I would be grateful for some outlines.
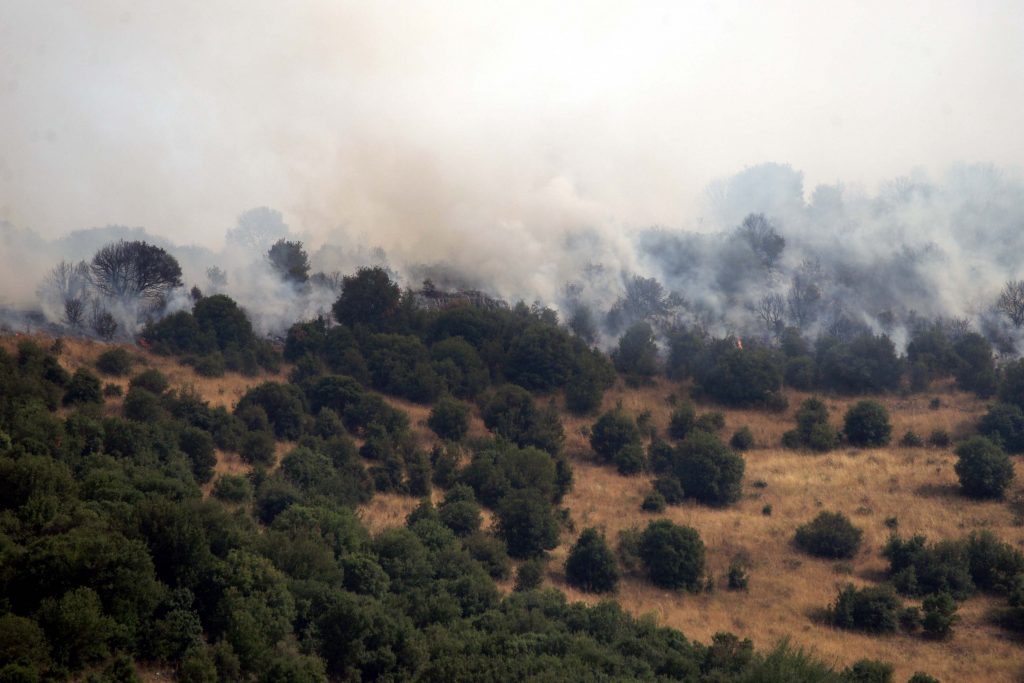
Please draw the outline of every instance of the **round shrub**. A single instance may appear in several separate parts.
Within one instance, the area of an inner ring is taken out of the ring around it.
[[[652,491],[644,497],[641,507],[642,511],[659,513],[663,511],[667,505],[665,497],[659,491]]]
[[[703,584],[702,579],[705,567],[705,547],[697,531],[692,528],[677,525],[667,520],[659,520],[649,524],[639,539],[639,554],[647,570],[650,579],[657,586],[673,589],[686,589],[696,592]]]
[[[544,576],[544,564],[542,560],[538,559],[532,559],[524,562],[520,565],[516,573],[516,579],[514,589],[517,592],[521,592],[533,590],[540,587]]]
[[[951,438],[948,432],[942,429],[937,429],[932,431],[928,438],[928,444],[933,447],[941,448],[945,448],[949,446],[951,442]]]
[[[218,499],[226,502],[235,503],[243,503],[249,501],[252,496],[252,488],[248,480],[244,476],[228,475],[223,475],[219,477],[214,485],[212,493]]]
[[[591,446],[601,462],[611,462],[622,448],[630,444],[640,444],[640,434],[639,429],[632,418],[620,410],[615,410],[604,413],[593,426],[590,441]]]
[[[109,398],[115,398],[123,396],[124,392],[121,386],[111,383],[107,383],[103,388],[103,396]]]
[[[655,479],[653,485],[657,493],[661,495],[667,504],[672,505],[677,505],[682,503],[685,498],[685,491],[677,478],[673,476],[666,476]]]
[[[101,381],[91,372],[84,368],[80,368],[74,374],[63,397],[62,403],[66,406],[90,403],[102,403]]]
[[[925,444],[924,439],[914,431],[908,429],[900,440],[900,444],[902,447],[915,448],[923,447]]]
[[[199,375],[210,378],[221,377],[225,374],[226,368],[226,364],[224,356],[219,353],[211,353],[197,359],[194,365],[194,369]]]
[[[140,373],[131,379],[129,385],[130,388],[138,387],[149,391],[157,395],[161,395],[169,386],[169,382],[166,376],[158,370],[151,368]]]
[[[859,549],[863,532],[852,524],[846,516],[837,512],[822,512],[812,521],[797,528],[795,539],[796,545],[809,554],[820,557],[835,559],[848,559],[853,557]]]
[[[700,430],[696,430],[678,447],[674,467],[674,471],[685,492],[686,496],[711,505],[725,505],[735,502],[740,498],[742,481],[745,468],[743,457],[731,450],[712,435]]]
[[[115,347],[104,352],[97,358],[96,367],[103,374],[120,377],[130,373],[132,366],[132,358],[128,351],[120,347]]]
[[[964,494],[973,498],[1001,498],[1014,477],[1014,469],[1009,457],[1000,446],[986,438],[978,436],[967,440],[958,445],[955,451],[958,458],[955,468]]]
[[[636,474],[644,470],[645,462],[645,455],[642,446],[638,443],[632,443],[626,445],[618,451],[614,457],[614,461],[619,474],[628,475]]]
[[[844,432],[847,439],[852,445],[860,447],[880,447],[889,444],[892,429],[887,411],[883,405],[874,400],[863,400],[856,404],[847,411],[844,420]]]
[[[566,579],[569,584],[587,592],[600,593],[615,591],[620,575],[614,554],[608,547],[604,536],[592,527],[584,530],[569,552],[565,567]]]
[[[460,441],[468,431],[469,423],[469,406],[450,397],[443,397],[437,403],[432,410],[428,419],[428,425],[441,439],[453,441]]]
[[[253,465],[266,466],[273,464],[275,457],[275,443],[273,437],[265,431],[251,431],[243,438],[240,453],[242,460]]]
[[[716,411],[701,414],[695,421],[693,427],[695,429],[702,430],[709,433],[716,434],[725,428],[725,418],[722,412]]]
[[[680,440],[684,439],[690,432],[693,428],[696,420],[696,414],[694,406],[687,402],[676,408],[671,415],[668,432],[673,439]]]
[[[735,431],[730,440],[730,446],[737,451],[745,451],[751,449],[754,445],[754,437],[752,432],[749,427],[744,426]]]

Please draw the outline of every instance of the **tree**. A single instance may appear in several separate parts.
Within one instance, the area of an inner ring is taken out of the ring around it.
[[[498,512],[498,530],[507,543],[509,555],[516,558],[529,558],[539,556],[558,545],[559,525],[551,505],[536,490],[524,489],[511,492],[502,500]]]
[[[813,321],[817,316],[820,301],[822,296],[819,281],[822,276],[821,268],[817,261],[805,260],[792,276],[790,289],[787,295],[787,304],[791,318],[797,327],[802,328]]]
[[[1024,280],[1011,280],[1006,282],[996,302],[996,309],[1007,317],[1016,328],[1020,328],[1024,323]]]
[[[949,593],[939,593],[925,598],[922,603],[922,607],[924,614],[922,625],[925,634],[932,639],[945,640],[952,636],[954,626],[959,620],[957,614],[957,603]]]
[[[614,591],[618,584],[620,575],[614,554],[608,547],[604,535],[594,528],[586,528],[582,533],[569,552],[565,567],[566,579],[569,584],[587,592],[601,593]]]
[[[892,429],[887,411],[883,405],[874,400],[862,400],[849,409],[845,415],[844,422],[844,433],[848,441],[853,445],[860,447],[879,447],[887,445],[890,441]]]
[[[797,528],[795,538],[796,545],[810,554],[820,557],[835,559],[853,558],[860,546],[863,531],[852,524],[846,516],[838,512],[821,512],[814,520]]]
[[[899,625],[898,614],[900,606],[899,599],[890,586],[869,587],[858,589],[849,584],[839,590],[836,601],[829,609],[829,614],[832,624],[840,628],[877,633],[895,633]]]
[[[282,238],[273,244],[267,253],[267,257],[271,265],[281,278],[285,281],[300,284],[307,282],[310,268],[309,259],[301,241],[290,241]]]
[[[401,288],[391,280],[386,270],[380,267],[360,268],[355,276],[347,276],[343,279],[342,292],[332,309],[336,320],[346,325],[361,324],[379,324],[387,320],[397,313],[401,298]]]
[[[961,443],[955,450],[958,460],[955,467],[964,495],[974,498],[1001,498],[1014,477],[1013,465],[1006,453],[996,444],[984,437],[976,436]]]
[[[771,334],[778,334],[784,326],[785,310],[786,310],[785,301],[782,295],[777,293],[771,293],[762,297],[758,301],[755,307],[755,311],[765,326],[767,332]]]
[[[219,294],[203,298],[195,304],[193,315],[201,332],[215,341],[217,348],[223,351],[231,348],[244,349],[252,347],[255,341],[255,337],[251,323],[244,310],[240,308],[234,300],[224,294]]]
[[[785,239],[777,233],[775,228],[762,212],[748,215],[737,230],[738,235],[746,241],[766,269],[772,269],[785,247]]]
[[[619,341],[618,347],[612,354],[613,359],[616,369],[623,373],[643,377],[650,377],[657,373],[658,367],[657,347],[654,340],[654,333],[651,325],[645,322],[638,322],[629,327],[626,332]]]
[[[274,242],[287,236],[289,232],[288,226],[284,223],[282,215],[279,211],[266,207],[257,207],[243,212],[237,219],[236,227],[228,230],[226,234],[226,242],[230,245],[255,252],[265,253]]]
[[[65,406],[86,403],[102,403],[101,383],[97,377],[85,368],[79,368],[72,377],[62,401]]]
[[[88,264],[83,261],[76,263],[60,261],[47,275],[40,287],[40,294],[42,299],[61,312],[63,321],[73,327],[81,327],[85,321],[87,303],[91,286],[91,274]]]
[[[650,523],[640,537],[639,544],[639,554],[647,570],[649,577],[654,584],[664,588],[698,590],[702,583],[705,565],[705,547],[697,531],[693,528],[677,525],[667,520],[661,520]]]
[[[1009,453],[1024,453],[1024,412],[1017,405],[1004,403],[995,403],[979,421],[978,430],[980,434],[997,443]]]
[[[549,391],[565,384],[573,367],[573,349],[569,338],[564,331],[556,327],[537,323],[529,326],[514,338],[509,347],[506,364],[506,373],[510,381],[532,391]]]
[[[105,295],[118,300],[141,298],[153,303],[161,303],[172,288],[182,286],[180,266],[175,258],[162,249],[144,242],[120,240],[102,247],[94,256],[90,267],[93,283]]]

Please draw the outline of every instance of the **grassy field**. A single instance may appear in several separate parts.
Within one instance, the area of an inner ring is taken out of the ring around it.
[[[956,537],[984,528],[1020,548],[1024,543],[1024,475],[1019,476],[1003,502],[975,502],[958,495],[951,449],[894,447],[875,450],[840,449],[828,454],[813,455],[780,449],[781,434],[794,426],[793,413],[806,394],[789,393],[790,409],[783,414],[725,409],[725,439],[739,426],[750,426],[757,446],[748,453],[743,499],[725,510],[688,504],[654,515],[640,511],[641,500],[650,487],[649,476],[624,477],[591,462],[586,430],[595,418],[564,417],[566,448],[575,469],[575,486],[565,500],[578,530],[592,525],[603,529],[614,544],[619,531],[662,517],[697,528],[708,548],[708,564],[716,590],[698,595],[673,593],[654,587],[639,577],[626,577],[615,598],[632,613],[653,613],[661,623],[681,629],[688,637],[705,641],[718,631],[731,631],[765,648],[786,636],[796,645],[810,648],[839,667],[865,656],[895,663],[897,681],[905,681],[914,671],[926,671],[944,681],[1019,681],[1024,675],[1024,642],[991,623],[991,612],[1002,601],[984,596],[970,598],[960,609],[961,620],[951,641],[938,643],[911,636],[872,637],[833,629],[821,622],[819,612],[833,600],[838,586],[851,582],[859,585],[882,580],[886,563],[878,552],[891,532],[885,520],[895,519],[901,534],[925,533],[931,540]],[[895,443],[908,428],[926,437],[934,429],[945,429],[955,437],[968,433],[985,407],[978,399],[944,385],[919,396],[882,398],[893,417]],[[864,542],[859,556],[847,563],[810,558],[792,547],[794,529],[823,510],[842,511],[864,530]],[[172,360],[134,349],[139,368],[156,367],[167,375],[175,387],[192,387],[213,404],[232,406],[250,386],[268,379],[284,380],[285,371],[275,376],[204,378]],[[605,396],[605,409],[619,405],[634,416],[649,410],[651,423],[663,433],[672,410],[670,396],[687,396],[687,386],[661,381],[643,388],[616,387]],[[402,524],[417,499],[387,493],[376,497],[359,511],[371,531]],[[566,586],[562,566],[575,535],[565,532],[562,543],[551,555],[546,582],[566,592],[571,599],[593,602],[598,599]],[[107,345],[66,339],[61,361],[70,370],[93,363]],[[726,591],[724,575],[733,557],[743,557],[751,566],[748,592]],[[407,411],[421,447],[435,442],[425,423],[429,408],[400,401],[391,402]],[[220,453],[217,473],[242,473],[248,469],[236,456]],[[851,400],[829,397],[825,399],[837,427]],[[470,434],[480,436],[486,432],[476,416]],[[11,350],[18,340],[8,336],[0,344]],[[108,401],[106,410],[117,412],[118,401]],[[128,380],[103,378],[126,388]],[[699,404],[700,412],[716,408]],[[289,447],[281,443],[279,456]],[[939,408],[929,406],[938,397]]]

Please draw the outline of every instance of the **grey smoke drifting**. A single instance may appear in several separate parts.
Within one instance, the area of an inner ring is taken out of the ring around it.
[[[773,7],[741,2],[699,7],[667,3],[600,2],[569,8],[540,3],[175,2],[38,2],[11,0],[0,6],[0,220],[4,220],[0,297],[10,305],[27,305],[44,273],[56,260],[89,258],[94,248],[59,238],[87,226],[144,226],[152,240],[177,245],[187,283],[204,287],[206,268],[217,264],[229,272],[227,289],[271,328],[293,313],[313,313],[323,301],[298,299],[266,278],[260,254],[226,241],[239,213],[249,207],[274,206],[291,235],[307,242],[315,269],[347,272],[360,263],[385,263],[412,284],[425,277],[566,308],[565,282],[581,284],[573,299],[610,309],[633,274],[654,277],[689,303],[684,313],[718,329],[757,328],[749,306],[766,293],[782,293],[805,259],[819,259],[824,302],[873,327],[886,310],[980,317],[1002,279],[1015,276],[1019,186],[1013,171],[955,163],[980,159],[1010,170],[1024,155],[1017,113],[1024,109],[1024,15],[1019,4],[807,3]],[[750,212],[763,212],[788,242],[780,262],[769,274],[747,270],[749,255],[728,236]],[[768,158],[788,162],[798,173],[779,166],[752,166]]]

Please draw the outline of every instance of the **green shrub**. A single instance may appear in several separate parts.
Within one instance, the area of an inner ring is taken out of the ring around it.
[[[165,375],[156,369],[150,368],[140,373],[132,378],[129,383],[129,388],[140,388],[149,391],[158,396],[163,394],[169,388],[169,382]]]
[[[125,417],[136,422],[151,423],[158,422],[167,417],[159,397],[153,393],[141,387],[131,387],[125,396],[123,404],[123,412]]]
[[[640,445],[640,431],[632,418],[620,410],[612,410],[603,414],[592,427],[590,440],[590,444],[600,461],[606,463],[614,461],[618,453],[628,445]]]
[[[682,503],[685,499],[685,493],[678,479],[673,476],[655,478],[653,485],[657,493],[660,494],[668,505],[677,505]]]
[[[674,472],[680,483],[686,496],[711,505],[726,505],[738,501],[742,491],[742,482],[745,466],[744,459],[705,431],[696,430],[682,442],[677,450],[674,466]]]
[[[841,676],[842,683],[892,683],[892,678],[894,671],[894,666],[888,663],[875,660],[861,659],[842,671]]]
[[[832,624],[836,627],[873,633],[894,633],[898,630],[900,604],[898,598],[891,588],[886,586],[876,587],[867,587],[858,589],[850,584],[839,590],[836,601],[829,609],[829,617]]]
[[[128,375],[131,371],[133,363],[133,359],[126,349],[120,347],[116,347],[103,352],[97,359],[96,364],[96,368],[104,374],[117,377]]]
[[[915,672],[912,677],[908,679],[907,683],[940,683],[939,679],[936,678],[928,674],[921,672]]]
[[[638,443],[632,443],[626,445],[619,450],[614,457],[614,461],[619,474],[628,475],[636,474],[644,470],[646,462],[643,447]]]
[[[661,520],[650,523],[640,536],[638,552],[650,579],[655,585],[665,588],[697,591],[703,584],[702,580],[705,566],[705,547],[697,531],[689,527],[679,526],[667,520]]]
[[[533,590],[539,588],[543,580],[545,571],[545,567],[544,563],[540,558],[527,560],[523,562],[516,571],[516,577],[514,589],[517,592],[523,592]]]
[[[970,561],[965,544],[955,541],[943,541],[927,546],[925,537],[919,535],[905,540],[893,534],[881,553],[890,561],[889,574],[894,587],[902,593],[917,597],[946,591],[958,599],[967,598],[973,591],[975,586],[972,578]]]
[[[224,356],[219,352],[205,355],[197,359],[194,365],[194,369],[200,376],[213,378],[225,375],[226,367]]]
[[[1006,453],[996,444],[983,437],[973,437],[959,444],[955,451],[958,458],[955,468],[963,493],[971,498],[1001,498],[1014,477],[1013,465]]]
[[[954,626],[959,620],[957,614],[957,602],[947,593],[938,593],[925,598],[922,603],[923,613],[922,628],[927,637],[938,640],[946,640],[952,636]]]
[[[218,478],[214,485],[212,493],[217,499],[231,503],[244,503],[249,501],[252,497],[252,488],[247,478],[241,476],[225,474]]]
[[[734,432],[730,440],[730,445],[734,450],[741,451],[745,451],[754,447],[754,437],[752,432],[749,427],[743,426]]]
[[[109,398],[115,398],[123,396],[124,392],[121,386],[111,383],[109,383],[103,386],[103,396]]]
[[[602,593],[614,591],[617,587],[620,576],[615,557],[607,545],[604,535],[593,528],[584,529],[577,541],[570,550],[565,566],[566,579],[569,584],[587,592]]]
[[[497,515],[498,519],[498,530],[505,541],[510,555],[516,558],[525,558],[536,557],[557,546],[559,534],[559,524],[550,503],[534,489],[525,489],[511,492],[502,499]]]
[[[267,467],[273,464],[275,459],[275,442],[272,436],[264,431],[250,431],[243,439],[239,453],[243,461],[250,464]]]
[[[836,559],[848,559],[854,557],[859,549],[863,532],[852,524],[846,516],[838,512],[821,512],[814,520],[797,528],[795,538],[796,544],[807,553],[820,557]]]
[[[499,539],[487,534],[477,532],[463,539],[463,543],[470,556],[484,567],[488,574],[494,579],[503,580],[509,578],[511,571],[511,562],[505,544]],[[524,564],[532,562],[528,559]]]
[[[707,432],[711,434],[716,434],[725,428],[725,419],[724,414],[719,411],[713,411],[700,415],[694,422],[693,428]]]
[[[641,507],[642,511],[660,513],[666,508],[667,503],[664,496],[659,491],[653,491],[645,495]]]
[[[1001,446],[1009,453],[1019,453],[1024,452],[1024,413],[1018,405],[999,403],[992,406],[979,422],[978,427],[978,432]]]
[[[428,419],[428,426],[442,439],[453,441],[460,441],[468,431],[469,425],[469,406],[450,397],[442,397],[432,410]]]
[[[63,405],[67,406],[91,403],[102,403],[101,381],[91,372],[84,368],[80,368],[73,375],[62,400]]]
[[[890,439],[892,429],[887,410],[878,401],[864,400],[856,404],[847,411],[844,420],[844,433],[848,441],[853,445],[860,447],[879,447],[887,445]]]
[[[694,406],[688,402],[684,402],[675,409],[672,413],[668,429],[668,433],[673,439],[680,440],[684,439],[690,432],[693,428],[696,421],[696,412]]]
[[[749,574],[745,563],[734,559],[730,564],[727,574],[727,587],[731,590],[748,590],[749,584]]]
[[[923,438],[912,430],[907,430],[900,441],[900,446],[907,448],[919,448],[924,446],[925,442]]]
[[[933,447],[941,448],[945,448],[949,446],[951,442],[951,438],[947,431],[941,429],[937,429],[932,431],[928,438],[928,444]]]

